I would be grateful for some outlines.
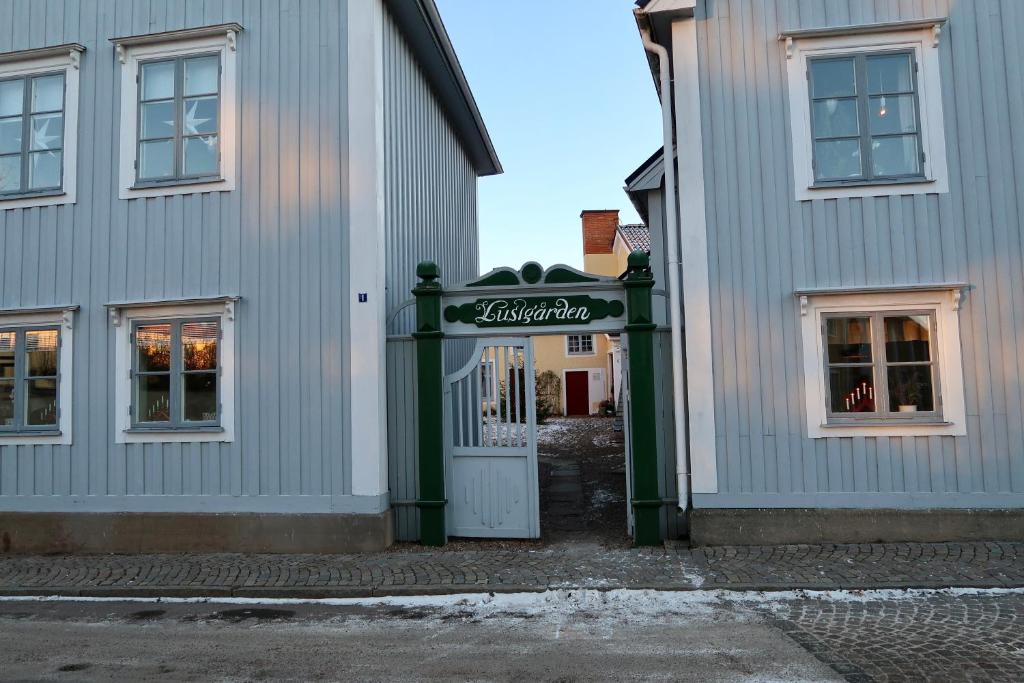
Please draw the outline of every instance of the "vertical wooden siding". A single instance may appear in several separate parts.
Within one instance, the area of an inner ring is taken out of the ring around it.
[[[906,505],[995,506],[1024,505],[1024,260],[1021,213],[1024,201],[1024,80],[1022,76],[1024,3],[1009,0],[709,0],[698,16],[712,312],[719,495],[699,496],[699,506],[830,505],[846,507]],[[940,39],[941,80],[951,189],[948,194],[882,198],[794,201],[785,54],[777,37],[780,30],[937,17],[950,17]],[[805,287],[881,285],[962,280],[973,285],[960,312],[968,425],[966,437],[806,438],[798,307],[792,291]]]
[[[418,261],[433,260],[440,266],[443,284],[452,284],[478,275],[477,175],[401,35],[389,16],[385,16],[384,34],[385,201],[386,207],[388,334],[392,336],[387,345],[389,486],[391,498],[395,505],[396,537],[400,540],[417,540],[419,531],[417,509],[409,503],[417,496],[416,471],[415,370],[414,343],[403,337],[414,331],[414,308],[399,309],[411,296]],[[451,367],[464,361],[472,342],[445,343],[446,364]]]
[[[347,297],[342,290],[345,259],[344,189],[346,182],[345,3],[331,0],[0,0],[0,52],[79,41],[88,48],[82,58],[77,204],[0,212],[0,308],[65,304],[82,305],[75,321],[73,446],[0,446],[0,508],[40,509],[333,510],[348,486],[344,470],[342,325]],[[244,25],[238,40],[240,107],[237,191],[124,201],[117,198],[120,67],[108,38],[230,22]],[[103,307],[109,301],[209,296],[240,294],[237,310],[237,440],[232,444],[115,445],[113,429],[113,332]]]

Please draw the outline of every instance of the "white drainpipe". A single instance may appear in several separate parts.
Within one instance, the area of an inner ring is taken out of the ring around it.
[[[659,67],[663,130],[663,155],[665,187],[665,209],[668,285],[670,304],[670,316],[673,392],[673,414],[678,500],[679,509],[686,511],[689,503],[689,483],[685,419],[686,399],[683,361],[684,357],[682,335],[680,278],[679,231],[676,208],[676,185],[674,155],[672,111],[672,89],[668,50],[652,40],[649,28],[643,27],[640,32],[644,48],[658,57]],[[642,11],[637,8],[636,12],[639,20]]]

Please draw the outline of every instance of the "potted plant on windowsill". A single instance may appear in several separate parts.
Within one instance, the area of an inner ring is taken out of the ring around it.
[[[892,394],[897,406],[899,412],[904,413],[917,412],[923,396],[923,388],[921,382],[912,379],[908,379],[895,385],[892,390]]]

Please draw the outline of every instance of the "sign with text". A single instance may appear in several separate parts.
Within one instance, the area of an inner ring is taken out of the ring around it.
[[[460,323],[480,328],[513,328],[583,326],[608,318],[616,318],[625,314],[622,300],[597,298],[586,295],[562,295],[558,296],[515,296],[478,298],[470,302],[447,306],[444,311],[445,322],[452,324]]]

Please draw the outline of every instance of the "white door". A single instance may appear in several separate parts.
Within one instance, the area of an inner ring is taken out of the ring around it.
[[[538,538],[540,534],[534,375],[531,340],[527,338],[481,339],[467,366],[445,377],[445,444],[448,491],[448,532],[450,536],[475,537]]]

